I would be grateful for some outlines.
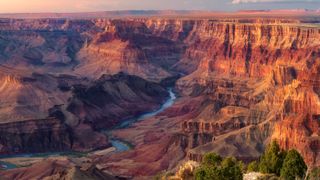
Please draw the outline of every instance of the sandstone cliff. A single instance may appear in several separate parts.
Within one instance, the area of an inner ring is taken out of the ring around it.
[[[207,52],[201,59],[195,71],[178,81],[177,87],[182,93],[191,97],[204,96],[212,100],[199,116],[182,124],[182,131],[189,133],[209,133],[215,136],[210,143],[189,151],[190,158],[197,159],[199,154],[210,151],[216,151],[224,155],[232,154],[244,159],[251,157],[257,157],[270,138],[277,139],[283,148],[296,148],[303,154],[309,165],[319,165],[317,145],[319,144],[319,123],[317,119],[319,112],[319,95],[318,91],[319,77],[319,50],[320,44],[319,39],[320,33],[319,28],[315,27],[296,24],[261,24],[225,23],[207,22],[199,24],[192,37],[200,47],[204,45]]]
[[[117,174],[139,177],[151,175],[164,169],[171,169],[183,158],[199,161],[204,153],[215,151],[224,156],[233,155],[245,161],[250,161],[259,157],[267,144],[272,139],[277,139],[283,149],[295,148],[302,153],[309,166],[318,166],[319,123],[317,119],[319,112],[319,62],[319,28],[315,25],[307,25],[301,24],[297,21],[235,21],[235,22],[196,20],[191,23],[176,21],[175,25],[171,25],[170,29],[175,29],[182,24],[188,24],[182,40],[186,45],[186,49],[179,62],[175,64],[172,69],[188,74],[177,81],[176,89],[182,97],[170,108],[157,117],[148,119],[127,130],[116,131],[115,135],[135,144],[135,149],[129,152],[99,160],[105,170],[110,170]],[[165,20],[148,20],[160,27]],[[177,39],[173,32],[170,38]],[[139,154],[149,154],[147,158]],[[163,37],[167,34],[158,34]]]

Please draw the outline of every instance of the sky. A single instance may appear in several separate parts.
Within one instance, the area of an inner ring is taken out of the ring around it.
[[[320,9],[320,0],[0,0],[0,13],[19,13],[42,12],[91,12],[100,11],[123,10],[201,10],[224,11],[251,10],[250,9],[260,10],[265,9]]]

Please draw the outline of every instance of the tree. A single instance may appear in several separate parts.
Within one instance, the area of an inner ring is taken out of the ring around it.
[[[247,168],[247,172],[258,172],[259,170],[259,163],[256,161],[252,161],[254,162],[249,163]]]
[[[242,174],[242,163],[234,158],[233,157],[229,157],[224,159],[218,155],[214,153],[210,153],[205,155],[202,162],[200,167],[196,169],[195,175],[195,179],[198,180],[219,180],[224,179],[241,180],[243,175]]]
[[[299,153],[299,152],[294,149],[291,149],[287,154],[284,160],[282,169],[281,170],[281,178],[285,179],[286,180],[294,180],[297,178],[302,178],[304,177],[307,170],[307,167],[302,157]]]
[[[228,157],[223,160],[221,164],[221,169],[222,179],[242,180],[243,178],[241,163],[236,160],[236,159],[232,157]]]
[[[275,141],[271,141],[273,142],[269,145],[267,147],[265,151],[261,157],[260,160],[259,168],[260,172],[265,173],[273,173],[277,175],[280,175],[280,171],[282,167],[283,161],[286,153],[280,149],[280,148],[277,142]]]
[[[220,168],[219,168],[215,166],[205,166],[205,165],[200,167],[196,170],[195,175],[195,179],[198,180],[220,180],[222,177],[221,173]]]
[[[222,159],[222,157],[214,153],[207,153],[203,158],[203,160],[200,167],[196,170],[195,175],[196,179],[199,180],[217,180],[221,179],[221,173],[219,167],[221,163]]]
[[[222,157],[218,155],[215,153],[210,153],[206,154],[203,158],[203,162],[201,162],[205,165],[209,165],[216,166],[220,164],[222,160]]]
[[[204,168],[203,167],[199,167],[195,172],[195,179],[198,180],[205,180],[206,176],[206,172]]]

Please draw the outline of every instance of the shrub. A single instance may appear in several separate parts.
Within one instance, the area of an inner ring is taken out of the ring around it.
[[[195,172],[195,179],[198,180],[205,180],[207,175],[207,173],[204,168],[205,167],[202,167],[198,168]]]
[[[222,158],[218,155],[214,153],[210,153],[206,155],[205,155],[203,159],[203,161],[200,167],[196,169],[195,175],[195,179],[198,180],[216,180],[227,179],[240,180],[243,178],[242,169],[242,163],[238,161],[234,158],[233,157],[229,157],[224,159]]]
[[[259,168],[260,172],[265,173],[273,173],[277,175],[280,175],[280,171],[282,167],[283,161],[286,153],[283,150],[282,152],[277,142],[275,141],[274,141],[269,145],[268,145],[265,151],[261,157],[260,160]]]
[[[281,178],[288,180],[294,180],[297,178],[302,178],[304,177],[307,170],[307,167],[301,155],[296,150],[292,149],[287,154],[285,160],[284,158],[283,166],[281,170]]]
[[[256,161],[252,161],[254,162],[249,163],[247,168],[247,172],[258,172],[259,170],[259,163]]]
[[[218,155],[215,153],[209,153],[207,154],[203,157],[203,159],[202,164],[207,165],[216,166],[220,164],[222,160],[222,157]]]
[[[241,163],[236,160],[236,159],[232,157],[228,157],[223,160],[221,164],[221,173],[223,178],[222,179],[242,180],[243,178]]]

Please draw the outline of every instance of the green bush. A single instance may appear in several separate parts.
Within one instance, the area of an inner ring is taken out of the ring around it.
[[[307,167],[301,155],[295,150],[285,151],[281,150],[279,146],[276,141],[273,141],[266,149],[260,158],[260,162],[254,161],[249,164],[247,168],[247,172],[260,172],[266,174],[266,179],[277,179],[277,176],[281,176],[281,179],[286,180],[292,180],[304,178],[306,173]],[[243,179],[244,166],[242,162],[237,160],[232,157],[224,158],[214,153],[209,153],[204,156],[203,161],[200,166],[200,167],[196,169],[194,176],[196,180],[218,180],[222,179],[239,180]],[[320,167],[310,172],[309,177],[310,180],[320,180]]]
[[[282,167],[283,161],[285,157],[286,153],[280,149],[280,148],[277,142],[275,141],[274,141],[269,145],[268,145],[265,151],[261,157],[260,159],[259,170],[260,172],[269,174],[272,173],[273,173],[279,176],[280,175],[280,171]]]
[[[202,164],[207,165],[216,166],[220,164],[222,160],[222,157],[218,155],[215,153],[209,153],[207,154],[203,157],[203,159]]]
[[[203,159],[203,161],[200,167],[196,169],[195,175],[195,179],[198,180],[218,180],[225,179],[240,180],[243,178],[242,169],[242,163],[238,161],[234,158],[233,157],[229,157],[224,159],[222,158],[218,155],[214,153],[210,153],[206,155],[205,155]]]
[[[256,161],[252,161],[254,162],[249,163],[247,168],[247,172],[258,172],[259,170],[259,163]]]
[[[222,179],[242,180],[243,179],[242,168],[242,163],[237,161],[234,157],[228,157],[223,160],[221,166],[221,173],[223,178]]]
[[[281,170],[281,178],[285,179],[286,180],[294,180],[297,178],[301,178],[301,179],[305,177],[305,174],[307,170],[307,167],[301,155],[296,150],[292,149],[287,154],[285,160],[284,158],[283,166]]]

